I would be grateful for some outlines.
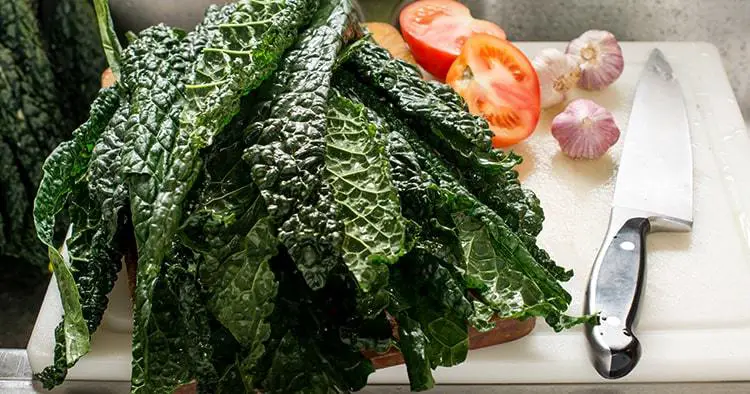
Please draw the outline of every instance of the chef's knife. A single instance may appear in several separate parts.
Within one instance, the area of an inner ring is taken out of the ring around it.
[[[614,379],[627,375],[640,360],[641,346],[633,331],[640,297],[645,278],[646,249],[645,236],[652,232],[687,232],[691,230],[693,217],[693,168],[688,119],[681,89],[671,67],[660,50],[653,49],[637,85],[619,167],[608,230],[591,272],[584,305],[585,314],[600,313],[600,325],[587,325],[585,330],[589,345],[591,359],[598,373],[605,378]]]

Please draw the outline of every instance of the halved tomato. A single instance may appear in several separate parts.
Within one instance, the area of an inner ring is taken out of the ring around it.
[[[480,33],[469,38],[459,56],[452,65],[447,75],[446,82],[463,97],[472,113],[486,118],[494,134],[493,147],[506,147],[519,142],[528,137],[535,130],[540,114],[540,89],[537,74],[527,57],[517,48],[508,41]]]
[[[452,0],[421,0],[410,4],[401,11],[399,21],[402,34],[418,63],[427,71],[440,80],[444,80],[449,68],[460,52],[467,39],[474,34],[483,33],[492,35],[505,39],[505,32],[498,26],[491,22],[472,18],[469,8],[456,1]]]

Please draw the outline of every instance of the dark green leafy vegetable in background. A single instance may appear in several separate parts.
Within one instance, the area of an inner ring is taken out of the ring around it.
[[[488,124],[468,113],[461,99],[443,84],[422,81],[410,65],[391,59],[385,50],[360,37],[355,9],[349,0],[242,1],[209,8],[202,23],[189,33],[161,25],[141,31],[121,53],[104,0],[95,3],[107,58],[120,77],[116,87],[101,92],[86,123],[48,158],[35,206],[38,235],[50,249],[66,313],[56,333],[55,364],[38,376],[48,387],[61,383],[67,369],[89,348],[89,335],[96,330],[121,259],[137,264],[134,317],[132,392],[170,393],[180,386],[197,383],[200,392],[349,392],[363,388],[374,367],[366,355],[398,348],[404,356],[413,390],[427,390],[434,385],[431,369],[459,364],[468,356],[470,326],[483,331],[493,328],[492,317],[524,319],[542,316],[557,331],[585,321],[564,314],[571,298],[558,283],[570,276],[535,244],[543,216],[537,197],[520,187],[514,168],[520,157],[490,149]],[[67,243],[72,259],[66,262],[57,251],[52,236],[56,221],[65,215],[74,223]]]
[[[101,72],[106,68],[106,62],[98,32],[94,7],[89,0],[60,0],[51,2],[50,10],[43,10],[41,17],[42,32],[47,44],[47,51],[55,78],[59,105],[62,111],[73,125],[77,125],[85,121],[88,115],[89,106],[99,90]]]
[[[51,65],[45,52],[35,10],[31,9],[27,0],[10,0],[0,2],[0,100],[0,148],[3,152],[0,185],[3,200],[0,204],[0,218],[3,234],[0,238],[0,262],[29,263],[45,268],[47,263],[45,250],[34,241],[32,202],[41,177],[41,168],[44,157],[65,137],[69,136],[72,129],[66,127],[67,123],[58,108],[57,91]]]
[[[22,111],[18,99],[20,95],[18,81],[20,77],[11,53],[7,48],[0,45],[0,177],[0,258],[12,257],[16,259],[21,259],[25,256],[21,252],[25,241],[33,240],[34,237],[27,237],[30,229],[29,223],[31,182],[23,166],[18,165],[21,160],[18,143],[12,130],[26,131],[26,125],[23,118],[18,116]],[[38,252],[31,256],[40,256]],[[24,161],[29,159],[24,156]]]

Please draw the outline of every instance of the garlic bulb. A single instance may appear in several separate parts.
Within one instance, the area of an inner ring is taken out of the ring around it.
[[[535,57],[532,63],[537,73],[539,79],[541,98],[541,108],[547,108],[565,101],[567,91],[574,87],[578,81],[580,76],[580,71],[577,60],[575,56],[566,54],[556,49],[545,49],[539,55]]]
[[[591,100],[583,99],[577,99],[570,103],[565,110],[554,118],[551,127],[552,135],[558,142],[563,152],[570,157],[576,159],[580,158],[593,159],[600,157],[619,139],[620,132],[611,113]]]
[[[569,43],[565,53],[574,55],[579,59],[581,74],[578,84],[581,88],[589,90],[600,90],[614,82],[622,73],[624,66],[622,51],[617,41],[612,33],[601,30],[589,30]]]

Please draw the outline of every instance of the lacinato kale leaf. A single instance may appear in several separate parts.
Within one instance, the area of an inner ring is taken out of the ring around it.
[[[189,204],[192,210],[182,228],[188,245],[202,256],[199,272],[199,277],[208,298],[208,308],[216,318],[234,337],[241,346],[251,349],[245,359],[246,369],[263,353],[263,344],[271,331],[266,319],[272,311],[277,284],[269,267],[269,261],[277,253],[278,243],[275,237],[276,230],[270,224],[264,202],[251,177],[248,165],[241,160],[244,139],[235,129],[219,137],[216,143],[205,156],[203,177]]]
[[[263,344],[270,334],[270,327],[265,320],[273,310],[273,302],[278,286],[268,262],[277,252],[277,241],[274,237],[268,217],[259,220],[241,242],[239,251],[227,257],[222,263],[220,275],[214,283],[207,281],[206,286],[214,289],[208,304],[217,318],[234,336],[240,344],[251,349],[249,353],[255,359],[259,358],[263,352]]]
[[[13,259],[34,261],[38,264],[43,263],[46,257],[45,248],[29,247],[37,237],[33,231],[31,212],[32,207],[31,200],[34,187],[26,172],[22,162],[31,159],[18,145],[19,142],[29,142],[29,140],[15,140],[15,131],[20,130],[22,135],[27,133],[26,125],[21,110],[19,82],[19,73],[9,49],[0,44],[0,104],[0,153],[0,259],[7,260]]]
[[[419,323],[410,318],[408,315],[402,315],[399,320],[399,338],[398,343],[399,349],[402,353],[406,364],[411,390],[416,391],[423,391],[428,390],[434,387],[434,379],[431,371],[432,367],[428,353],[428,340]]]
[[[328,123],[326,138],[326,177],[334,192],[334,197],[344,224],[344,237],[342,245],[343,259],[364,291],[369,291],[374,287],[382,286],[387,280],[387,265],[395,263],[404,252],[405,242],[405,222],[400,213],[400,203],[397,191],[391,182],[390,165],[384,151],[384,140],[382,131],[378,133],[377,126],[369,122],[364,106],[356,104],[334,92],[329,100]]]
[[[52,367],[62,371],[71,366],[89,350],[89,336],[97,327],[107,303],[106,296],[112,287],[117,270],[112,270],[114,252],[107,241],[85,245],[88,250],[80,250],[74,241],[90,231],[97,231],[96,226],[90,228],[91,220],[97,220],[96,213],[90,219],[82,208],[89,201],[87,197],[80,196],[74,191],[83,189],[86,194],[85,185],[77,184],[86,172],[95,141],[99,138],[118,106],[120,97],[115,89],[105,89],[93,104],[89,120],[74,132],[73,140],[61,144],[45,161],[43,178],[35,202],[34,215],[38,238],[47,246],[61,296],[64,312],[62,329],[64,342],[64,359],[58,356],[56,365]],[[72,231],[74,235],[71,239],[68,260],[64,259],[53,240],[56,217],[65,207],[72,193],[76,203],[71,204]]]
[[[342,338],[342,333],[363,325],[363,317],[357,313],[356,296],[359,287],[351,274],[340,265],[332,272],[325,286],[317,291],[312,291],[287,253],[280,253],[272,262],[271,266],[279,282],[279,289],[273,314],[270,318],[272,332],[264,355],[257,365],[253,375],[255,386],[265,392],[284,393],[312,392],[335,393],[355,391],[365,386],[369,374],[373,372],[373,365],[360,351],[358,344]],[[382,333],[370,329],[371,334],[378,338]]]
[[[9,0],[0,3],[0,100],[0,145],[4,155],[0,191],[3,200],[0,204],[0,222],[3,234],[0,238],[0,260],[10,263],[29,263],[41,268],[47,266],[46,249],[38,246],[33,226],[32,205],[34,194],[42,175],[41,167],[45,156],[51,152],[64,136],[69,136],[73,128],[63,118],[57,105],[57,92],[51,66],[43,47],[35,12],[26,0]]]
[[[258,87],[277,67],[279,59],[285,50],[294,43],[299,28],[305,25],[317,8],[317,0],[273,0],[265,1],[241,0],[222,7],[209,10],[205,21],[197,30],[201,47],[192,67],[185,92],[188,102],[180,118],[181,127],[191,130],[193,140],[198,147],[207,146],[239,110],[241,97]]]
[[[9,0],[0,2],[0,43],[10,50],[17,68],[22,71],[16,83],[20,93],[19,99],[21,104],[18,109],[29,130],[23,134],[37,147],[36,152],[21,139],[17,139],[20,145],[25,147],[31,156],[36,155],[42,156],[52,151],[60,140],[70,135],[72,128],[65,122],[57,105],[57,90],[51,65],[42,45],[41,34],[35,14],[30,8],[26,0]],[[36,160],[33,165],[24,168],[35,185],[41,177],[41,169]]]
[[[196,381],[204,385],[212,386],[218,380],[218,376],[211,362],[213,350],[211,345],[209,319],[195,273],[195,256],[189,251],[176,245],[170,254],[163,274],[155,280],[153,294],[152,317],[144,328],[149,336],[150,359],[143,370],[143,379],[141,385],[132,384],[131,393],[156,393],[171,394],[180,386]]]
[[[566,318],[563,314],[570,302],[570,296],[539,262],[531,254],[498,214],[474,197],[454,176],[436,152],[402,121],[393,115],[397,112],[388,101],[383,101],[369,88],[356,81],[352,75],[342,70],[337,75],[337,84],[352,86],[347,91],[349,95],[363,101],[390,130],[387,149],[393,170],[393,179],[401,197],[402,210],[407,218],[422,224],[423,231],[433,245],[426,247],[460,273],[467,288],[477,290],[483,299],[501,318],[525,318],[531,316],[544,316],[552,327],[559,330],[584,321]],[[470,319],[464,308],[463,318]]]
[[[278,70],[260,89],[260,97],[254,108],[258,118],[247,130],[258,142],[247,149],[245,159],[252,167],[253,176],[262,194],[272,218],[280,224],[279,238],[297,263],[311,287],[319,288],[324,285],[328,274],[340,260],[340,247],[343,229],[338,217],[332,191],[323,176],[325,150],[326,108],[332,70],[338,53],[351,33],[351,27],[356,21],[353,5],[350,0],[328,0],[323,2],[309,27],[302,32],[297,42],[286,54]]]

